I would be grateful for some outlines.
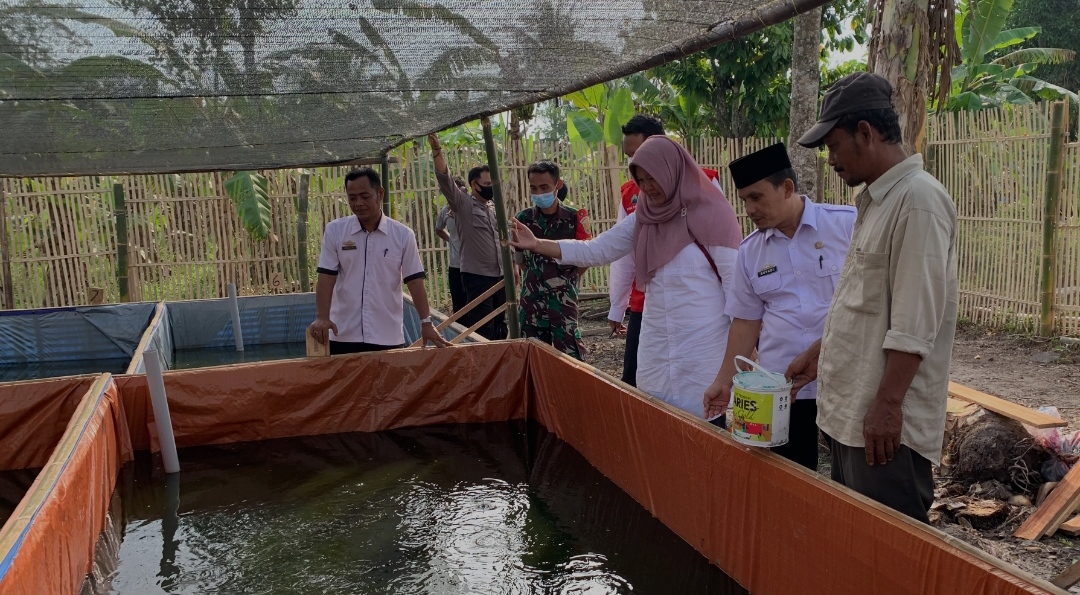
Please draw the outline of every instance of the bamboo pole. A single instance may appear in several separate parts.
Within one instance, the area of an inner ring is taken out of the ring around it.
[[[310,292],[310,284],[308,254],[308,195],[311,176],[307,173],[303,173],[300,178],[298,199],[297,250],[301,291],[305,293]]]
[[[380,174],[382,181],[384,193],[383,200],[383,213],[390,218],[391,214],[390,183],[389,178],[389,158],[388,154],[384,152],[381,156],[380,167]]]
[[[117,267],[117,278],[120,302],[130,302],[130,297],[128,279],[128,264],[127,213],[125,203],[123,184],[117,183],[113,186],[114,204],[114,211],[116,223]]]
[[[1042,250],[1040,297],[1040,335],[1049,336],[1053,333],[1054,317],[1055,262],[1056,252],[1055,231],[1058,212],[1058,203],[1062,186],[1062,168],[1066,136],[1065,117],[1067,104],[1059,101],[1054,103],[1051,116],[1051,135],[1047,155],[1046,186],[1044,191]]]
[[[2,267],[2,278],[3,288],[4,308],[10,310],[15,308],[10,256],[9,233],[8,216],[6,206],[6,198],[3,188],[0,188],[0,267]]]
[[[514,282],[513,264],[509,242],[509,230],[506,210],[502,194],[501,180],[498,170],[498,160],[489,117],[483,117],[482,123],[485,145],[490,172],[502,254],[502,265],[504,274],[509,338],[514,339],[520,338],[520,333],[518,317],[518,307]]]

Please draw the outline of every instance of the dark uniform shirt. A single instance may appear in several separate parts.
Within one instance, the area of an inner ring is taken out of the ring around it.
[[[583,359],[584,353],[577,324],[578,312],[577,304],[578,288],[577,266],[560,266],[554,259],[527,251],[518,254],[518,260],[523,268],[522,290],[519,314],[523,336],[538,338],[579,359]],[[537,207],[528,208],[518,213],[516,219],[525,225],[539,238],[552,240],[573,239],[587,239],[591,237],[585,227],[587,212],[583,209],[573,209],[560,204],[558,210],[550,215],[546,215]]]

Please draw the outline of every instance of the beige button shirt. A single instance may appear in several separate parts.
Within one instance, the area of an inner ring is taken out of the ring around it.
[[[945,188],[923,168],[922,156],[915,155],[895,166],[861,192],[856,200],[858,213],[849,250],[826,321],[819,362],[818,427],[835,440],[852,447],[864,447],[863,420],[876,395],[886,364],[886,350],[917,354],[924,358],[904,399],[901,442],[934,463],[939,463],[945,423],[949,369],[958,306],[956,240],[957,218],[955,207]]]

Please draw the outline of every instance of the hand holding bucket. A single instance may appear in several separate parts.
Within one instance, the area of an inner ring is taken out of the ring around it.
[[[731,415],[732,419],[732,437],[742,444],[759,447],[775,447],[787,443],[790,419],[792,383],[781,374],[770,372],[762,368],[754,362],[742,356],[735,356],[736,373],[733,382]],[[751,368],[747,371],[740,367],[740,363],[748,364]]]

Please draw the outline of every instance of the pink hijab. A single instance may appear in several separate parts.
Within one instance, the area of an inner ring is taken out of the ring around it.
[[[648,138],[637,150],[629,165],[632,177],[636,166],[645,169],[660,185],[669,199],[663,206],[654,206],[642,191],[636,209],[635,246],[636,286],[643,291],[658,269],[669,262],[686,247],[696,241],[705,246],[720,246],[738,249],[743,236],[733,208],[724,195],[709,179],[695,160],[681,145],[664,136],[654,136]]]

